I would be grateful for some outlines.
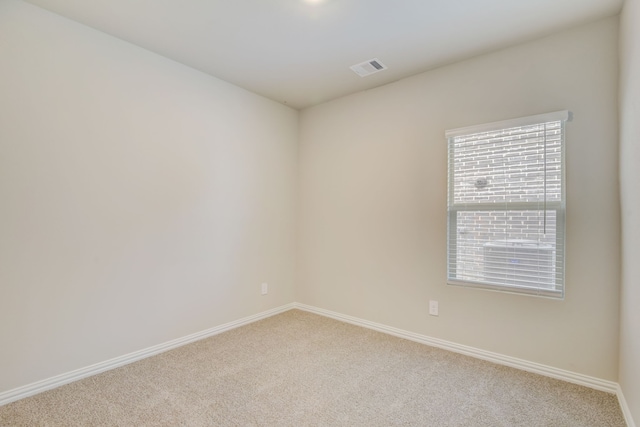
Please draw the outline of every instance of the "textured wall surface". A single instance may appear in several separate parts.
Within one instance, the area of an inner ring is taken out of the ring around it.
[[[299,302],[410,331],[615,382],[618,374],[619,267],[620,235],[618,185],[617,48],[619,20],[611,18],[431,71],[378,88],[301,111],[298,255],[296,288]],[[562,110],[573,111],[575,120],[567,124],[567,228],[566,291],[564,300],[511,294],[446,285],[447,183],[447,130]],[[428,300],[439,300],[440,316],[428,316]]]
[[[627,0],[621,18],[621,30],[620,34],[621,52],[620,103],[621,126],[620,143],[620,177],[622,212],[622,271],[620,355],[620,384],[636,424],[640,423],[640,264],[640,78],[640,4],[639,0]]]
[[[140,350],[273,308],[293,301],[295,198],[298,112],[74,22],[20,1],[0,0],[0,392]],[[269,295],[260,296],[260,282],[269,282]]]

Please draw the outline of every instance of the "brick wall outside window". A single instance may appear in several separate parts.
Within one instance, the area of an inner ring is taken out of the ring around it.
[[[553,289],[555,284],[557,229],[557,210],[562,205],[562,122],[545,123],[452,137],[449,143],[450,181],[449,208],[456,216],[450,218],[450,225],[455,227],[450,238],[449,268],[455,279],[506,285],[526,285],[529,278],[543,288]]]

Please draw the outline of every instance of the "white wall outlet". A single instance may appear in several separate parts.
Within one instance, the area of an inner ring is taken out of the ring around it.
[[[267,284],[266,282],[261,284],[261,293],[262,295],[266,295],[268,292],[268,282]]]
[[[438,301],[432,300],[430,300],[429,303],[429,314],[433,316],[438,316],[439,314],[439,310]]]

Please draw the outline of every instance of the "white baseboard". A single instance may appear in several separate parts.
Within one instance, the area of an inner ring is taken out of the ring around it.
[[[420,343],[499,364],[550,377],[614,394],[618,393],[619,387],[617,383],[532,362],[455,343],[403,330],[354,317],[307,305],[296,303],[295,308],[306,311],[388,334]]]
[[[266,311],[183,337],[154,346],[69,372],[7,391],[0,394],[0,406],[30,396],[94,375],[182,346],[209,337],[267,318],[295,308],[296,304],[292,303]]]
[[[618,385],[616,394],[618,398],[619,404],[623,414],[628,427],[637,427],[632,417],[631,413],[625,398],[622,390],[620,386]]]
[[[500,364],[607,392],[616,394],[628,427],[636,427],[621,389],[617,383],[532,362],[442,340],[331,311],[299,303],[292,303],[266,311],[183,337],[109,360],[7,391],[0,394],[0,406],[30,396],[112,369],[218,334],[294,309],[302,310],[420,343]]]

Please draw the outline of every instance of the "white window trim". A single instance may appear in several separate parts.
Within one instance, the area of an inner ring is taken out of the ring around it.
[[[471,126],[448,130],[444,133],[447,139],[458,136],[470,134],[490,131],[498,129],[504,129],[512,127],[518,127],[546,122],[557,121],[567,122],[572,120],[573,116],[571,112],[566,110],[530,116],[489,123],[480,124]]]
[[[481,205],[473,207],[457,207],[451,210],[452,206],[448,201],[447,261],[447,284],[510,293],[547,297],[551,297],[555,299],[563,299],[566,287],[566,269],[564,264],[566,259],[566,248],[565,244],[566,236],[566,184],[565,141],[566,131],[564,125],[573,119],[573,114],[567,110],[554,112],[482,124],[448,130],[444,133],[448,141],[454,137],[503,129],[556,121],[562,121],[562,176],[561,180],[562,192],[562,200],[558,202],[547,202],[546,210],[556,210],[558,216],[562,217],[558,224],[561,242],[559,242],[563,252],[561,257],[563,282],[560,290],[549,290],[536,287],[502,285],[492,284],[449,278],[449,263],[451,233],[456,231],[450,229],[451,215],[464,210],[481,210],[489,207]],[[511,207],[518,207],[517,203],[510,203]],[[452,179],[450,170],[448,176],[448,182]],[[451,198],[450,188],[448,193]]]

